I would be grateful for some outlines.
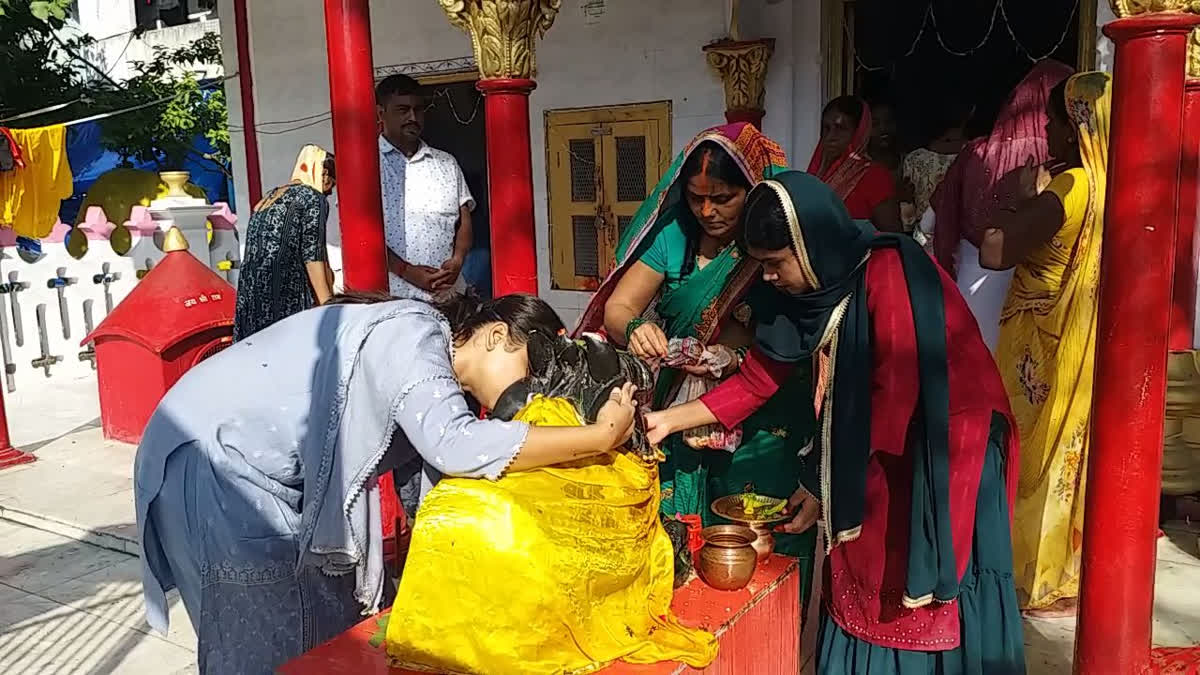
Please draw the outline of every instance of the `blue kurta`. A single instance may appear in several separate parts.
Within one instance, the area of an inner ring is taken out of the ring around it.
[[[470,411],[451,367],[449,326],[427,303],[404,300],[372,305],[333,305],[302,312],[234,345],[188,372],[166,395],[147,426],[135,461],[135,494],[148,622],[159,631],[167,630],[166,590],[178,588],[198,636],[201,673],[264,673],[341,632],[379,606],[383,585],[381,522],[377,472],[421,456],[430,483],[441,474],[494,479],[502,474],[523,444],[529,428],[522,423],[478,420]]]

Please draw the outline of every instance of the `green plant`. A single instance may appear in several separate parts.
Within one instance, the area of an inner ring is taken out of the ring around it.
[[[105,71],[85,57],[86,48],[95,42],[88,36],[67,39],[61,36],[72,0],[0,0],[0,107],[0,119],[31,110],[73,103],[43,114],[21,118],[19,127],[58,123],[88,115],[146,106],[101,120],[101,144],[127,160],[151,161],[161,169],[178,169],[193,150],[195,136],[204,136],[215,149],[202,157],[227,172],[229,149],[226,102],[222,83],[202,83],[194,73],[197,66],[221,63],[220,36],[210,33],[187,45],[172,49],[157,47],[149,60],[134,64],[135,75],[121,84],[111,79]]]
[[[0,119],[30,110],[81,99],[91,92],[110,85],[106,82],[90,82],[85,72],[88,66],[74,57],[90,43],[90,38],[62,39],[55,33],[64,27],[66,20],[51,10],[59,6],[35,3],[46,16],[40,19],[25,0],[0,0],[0,72]],[[84,107],[79,104],[65,107],[48,114],[23,118],[18,126],[56,123],[80,115]]]
[[[191,68],[200,65],[219,63],[221,53],[219,35],[208,34],[187,45],[173,49],[157,46],[150,61],[134,63],[135,75],[123,83],[121,90],[102,93],[100,100],[108,108],[148,105],[144,108],[105,119],[101,123],[101,143],[127,160],[134,159],[157,164],[161,169],[177,169],[192,151],[196,135],[204,136],[216,150],[205,157],[224,169],[229,157],[229,136],[227,126],[227,111],[223,87],[219,85],[204,87]]]
[[[19,9],[28,9],[33,16],[43,21],[53,18],[61,21],[66,19],[68,11],[72,4],[72,0],[0,0],[0,16],[5,16],[10,6],[15,6]]]

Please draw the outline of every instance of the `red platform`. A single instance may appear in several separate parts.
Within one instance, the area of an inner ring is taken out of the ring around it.
[[[1157,675],[1200,675],[1200,646],[1188,648],[1160,648],[1151,650],[1149,674]]]
[[[726,592],[714,590],[695,577],[675,593],[672,609],[684,625],[703,628],[715,632],[720,645],[717,661],[701,672],[677,663],[646,665],[616,664],[602,671],[608,675],[671,675],[702,672],[708,675],[793,675],[799,668],[800,607],[799,602],[800,579],[796,560],[781,556],[773,556],[760,565],[749,585],[740,591]],[[372,647],[368,642],[378,630],[376,617],[371,617],[334,639],[283,665],[278,672],[284,675],[420,675],[414,671],[389,668],[384,646]]]

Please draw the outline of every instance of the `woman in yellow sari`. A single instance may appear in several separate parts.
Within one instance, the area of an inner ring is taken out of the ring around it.
[[[1096,328],[1099,267],[1105,199],[1110,103],[1110,77],[1095,71],[1074,76],[1054,89],[1048,103],[1047,139],[1051,156],[1068,166],[1038,195],[1038,170],[1029,163],[1006,178],[1015,196],[1012,204],[986,233],[980,251],[980,265],[992,269],[1016,268],[1002,315],[997,359],[1020,431],[1021,469],[1014,519],[1014,569],[1021,606],[1032,616],[1073,615],[1078,594]]]
[[[424,498],[417,513],[410,548],[386,630],[387,649],[394,666],[429,672],[498,675],[574,675],[595,672],[618,660],[641,665],[676,660],[701,670],[715,659],[718,645],[712,633],[682,625],[671,611],[675,562],[672,542],[660,521],[658,457],[639,431],[633,435],[630,448],[553,465],[507,472],[495,480],[442,479]],[[594,418],[616,384],[627,397],[632,386],[650,387],[651,371],[638,359],[589,336],[578,340],[542,334],[531,336],[527,345],[530,377],[513,385],[489,407],[498,419],[511,419],[537,427],[577,427]]]

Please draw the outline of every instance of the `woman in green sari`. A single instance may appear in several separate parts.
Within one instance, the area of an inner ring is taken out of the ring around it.
[[[575,332],[605,332],[610,340],[660,368],[653,399],[656,410],[676,401],[687,374],[711,380],[706,387],[735,372],[755,333],[743,296],[760,274],[759,264],[740,254],[736,242],[741,230],[742,212],[748,190],[768,173],[786,166],[786,157],[781,148],[748,123],[716,127],[699,134],[676,159],[622,235],[617,252],[617,266],[598,291]],[[712,501],[728,494],[751,492],[785,499],[792,495],[806,466],[805,451],[816,427],[808,370],[793,377],[774,399],[743,423],[741,440],[731,452],[721,447],[695,448],[677,434],[664,441],[665,463],[661,466],[662,510],[666,516],[699,514],[705,526],[723,522],[709,509]],[[808,593],[816,531],[793,532],[788,523],[776,537],[776,552],[800,558],[802,569],[802,599]],[[721,367],[695,366],[678,369],[662,366],[672,338],[695,338]]]

